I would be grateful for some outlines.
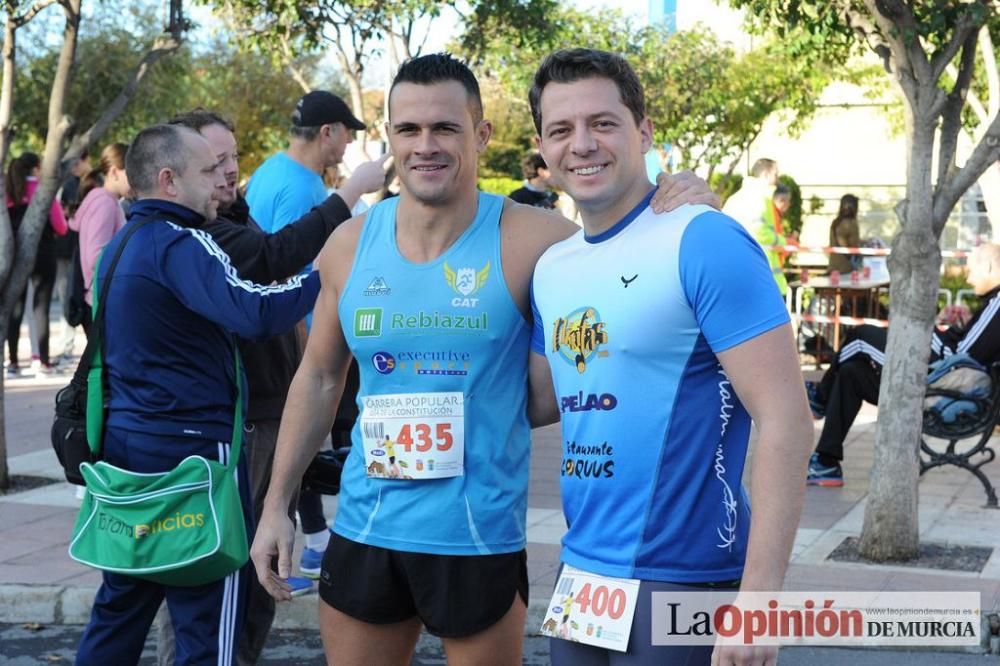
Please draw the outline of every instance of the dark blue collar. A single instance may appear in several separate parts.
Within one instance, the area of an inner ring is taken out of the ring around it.
[[[128,219],[148,218],[161,217],[176,223],[184,227],[200,227],[205,221],[204,217],[189,208],[169,201],[157,199],[140,199],[130,205]]]
[[[650,202],[656,192],[655,187],[630,211],[619,221],[606,230],[593,236],[588,236],[584,234],[585,241],[592,244],[600,243],[614,237],[622,231],[649,206]]]

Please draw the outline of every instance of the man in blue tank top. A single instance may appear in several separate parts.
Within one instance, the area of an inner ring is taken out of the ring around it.
[[[284,510],[295,484],[329,427],[349,360],[355,356],[360,368],[359,415],[343,474],[338,511],[322,568],[320,620],[328,661],[342,663],[409,663],[422,625],[443,639],[449,660],[460,663],[520,664],[527,596],[525,529],[530,433],[526,410],[530,323],[529,285],[535,262],[547,246],[570,235],[577,228],[554,214],[477,191],[477,160],[491,136],[475,78],[464,64],[442,53],[404,62],[390,88],[388,136],[403,187],[400,194],[337,228],[317,262],[323,286],[305,356],[290,389],[280,431],[272,479],[252,553],[261,583],[278,599],[286,599],[293,529]],[[279,559],[277,575],[268,567],[275,554]],[[709,200],[704,189],[687,195]]]
[[[632,621],[620,625],[618,648],[583,630],[571,640],[551,639],[553,664],[774,664],[776,647],[720,648],[712,662],[712,646],[653,646],[651,592],[721,588],[780,591],[803,500],[801,479],[813,434],[788,316],[759,246],[733,219],[704,206],[686,206],[658,215],[648,205],[653,189],[645,174],[643,156],[652,142],[652,125],[645,113],[642,88],[634,72],[620,56],[585,48],[550,54],[538,70],[530,97],[539,147],[555,179],[574,200],[582,214],[584,229],[548,249],[538,261],[533,280],[534,326],[530,364],[532,422],[561,421],[564,444],[561,491],[569,529],[562,543],[563,568],[552,613],[568,591],[577,592],[571,610],[582,628],[607,620],[607,610],[635,609]],[[753,522],[741,480],[752,418],[759,430],[752,475]],[[603,603],[596,589],[620,591],[619,604]]]

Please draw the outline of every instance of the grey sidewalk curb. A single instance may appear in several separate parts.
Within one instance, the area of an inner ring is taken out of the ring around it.
[[[9,623],[72,624],[87,624],[96,589],[90,587],[23,584],[0,584],[0,622]],[[318,629],[317,610],[318,595],[310,594],[279,605],[274,626],[283,629]],[[545,616],[547,601],[535,599],[529,604],[526,626],[526,635],[535,635]]]

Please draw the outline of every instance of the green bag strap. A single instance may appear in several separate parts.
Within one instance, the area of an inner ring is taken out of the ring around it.
[[[98,276],[100,265],[106,252],[102,251],[95,265],[91,289],[92,299],[92,322],[91,333],[72,382],[81,385],[85,374],[87,383],[86,404],[86,430],[88,444],[92,454],[97,458],[100,454],[104,421],[104,393],[102,344],[104,316],[104,308],[100,305],[106,301],[111,278],[128,241],[138,229],[154,221],[153,217],[132,221],[125,227],[126,231],[114,254],[104,283],[100,285]]]
[[[244,428],[243,381],[242,363],[236,339],[233,336],[232,341],[234,352],[234,364],[236,388],[236,396],[229,461],[227,465],[228,470],[234,469],[239,460],[242,448]]]

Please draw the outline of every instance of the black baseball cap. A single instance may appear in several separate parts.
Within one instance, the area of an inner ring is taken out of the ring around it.
[[[340,122],[344,124],[348,129],[357,130],[362,130],[366,128],[365,124],[355,117],[345,102],[339,97],[327,91],[318,90],[307,93],[299,100],[292,115],[292,124],[299,127],[312,127]]]

